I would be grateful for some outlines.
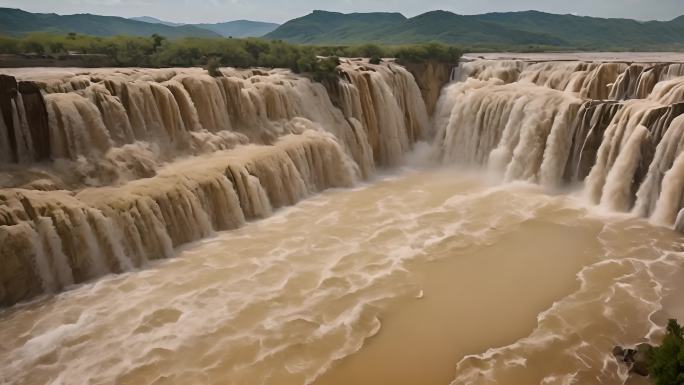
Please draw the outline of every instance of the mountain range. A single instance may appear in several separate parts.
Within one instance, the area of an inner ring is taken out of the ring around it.
[[[260,37],[276,29],[278,24],[241,20],[212,24],[184,24],[168,22],[147,16],[133,18],[129,19],[120,17],[85,14],[66,15],[31,13],[19,9],[5,8],[0,8],[0,34],[18,36],[36,32],[59,33],[63,34],[72,32],[97,36],[129,35],[136,36],[149,36],[155,33],[170,38],[195,37],[215,38],[224,37]]]
[[[9,8],[0,8],[0,34],[19,36],[35,32],[42,32],[66,34],[71,32],[98,36],[126,35],[139,36],[147,36],[156,33],[169,38],[192,37],[221,37],[215,32],[193,26],[172,26],[161,24],[156,24],[118,17],[87,14],[64,15],[33,13],[26,12],[22,10]]]
[[[477,15],[460,15],[445,11],[432,11],[410,18],[397,13],[356,13],[346,14],[323,11],[315,11],[308,15],[288,21],[264,37],[274,39],[281,39],[292,43],[311,44],[350,44],[370,42],[384,44],[398,44],[438,42],[468,46],[526,46],[531,45],[587,49],[659,49],[684,46],[684,15],[670,21],[653,21],[643,22],[627,19],[615,19],[553,14],[535,11],[492,13]]]
[[[648,50],[684,49],[684,15],[669,21],[650,21],[644,22],[628,19],[619,19],[553,14],[536,11],[493,13],[477,15],[461,15],[445,11],[433,11],[409,18],[399,13],[341,13],[316,10],[305,16],[288,21],[282,25],[253,21],[241,20],[212,24],[178,24],[146,16],[129,19],[117,17],[86,14],[66,15],[29,13],[18,9],[0,8],[0,34],[19,36],[33,32],[76,33],[106,36],[122,34],[140,36],[147,36],[156,33],[169,38],[190,37],[261,37],[301,44],[347,45],[360,43],[401,44],[436,42],[460,45],[471,48],[512,49],[526,48],[603,50],[608,49],[627,50],[631,49]]]

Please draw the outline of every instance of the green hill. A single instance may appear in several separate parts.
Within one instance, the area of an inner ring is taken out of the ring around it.
[[[135,36],[147,36],[156,33],[169,38],[192,37],[220,37],[217,33],[192,26],[170,26],[162,24],[156,24],[118,17],[102,16],[87,14],[66,15],[48,14],[34,14],[17,9],[5,8],[0,8],[0,34],[19,36],[34,32],[45,32],[66,34],[71,32],[98,36],[128,35]]]
[[[378,41],[382,30],[390,26],[399,25],[407,20],[404,16],[398,13],[357,13],[345,14],[318,10],[306,16],[289,21],[265,36],[266,38],[281,39],[292,43],[323,44],[330,43],[343,44],[373,41]]]
[[[535,11],[495,13],[476,15],[460,15],[445,11],[434,11],[408,18],[399,13],[353,13],[347,14],[317,10],[308,15],[291,20],[282,25],[244,20],[213,24],[178,25],[149,17],[142,17],[131,19],[87,14],[67,15],[29,13],[18,9],[0,8],[0,35],[21,36],[32,32],[67,33],[71,32],[99,36],[127,35],[146,36],[156,33],[169,38],[194,37],[264,37],[298,44],[343,45],[369,43],[398,45],[431,42],[438,42],[475,48],[516,50],[521,49],[655,50],[684,49],[684,15],[669,21],[653,21],[643,22],[627,19],[612,19],[553,14]]]
[[[654,21],[644,22],[627,19],[609,19],[568,15],[562,15],[552,14],[535,11],[525,11],[527,12],[494,13],[472,16],[480,20],[498,24],[523,31],[539,33],[547,33],[558,37],[575,46],[584,47],[597,47],[608,46],[646,48],[653,45],[679,44],[684,43],[684,18],[680,18],[667,22]]]
[[[551,14],[536,11],[497,13],[478,15],[459,15],[444,11],[433,11],[408,19],[397,13],[345,14],[321,11],[315,11],[309,15],[289,21],[265,37],[279,39],[294,43],[317,44],[347,44],[367,42],[390,44],[437,42],[470,46],[487,46],[510,47],[535,45],[548,47],[598,49],[635,49],[652,50],[684,46],[684,16],[668,22],[653,21],[643,22],[626,19],[610,19]]]
[[[444,11],[432,11],[406,20],[401,23],[383,28],[377,42],[397,44],[410,43],[419,43],[435,41],[451,44],[473,45],[482,44],[504,44],[508,45],[531,44],[556,45],[567,45],[567,42],[559,38],[540,32],[519,31],[514,28],[493,23],[479,20],[469,16],[464,16]]]

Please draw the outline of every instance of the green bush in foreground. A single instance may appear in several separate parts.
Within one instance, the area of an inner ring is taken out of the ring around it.
[[[667,333],[661,346],[654,348],[651,353],[649,369],[651,375],[655,381],[655,385],[680,385],[684,384],[684,343],[683,330],[676,320],[670,319],[667,328]]]

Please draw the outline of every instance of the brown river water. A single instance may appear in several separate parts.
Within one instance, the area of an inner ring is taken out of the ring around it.
[[[329,190],[264,219],[183,247],[176,258],[157,263],[148,269],[105,278],[46,299],[4,310],[0,315],[0,380],[7,384],[75,383],[104,384],[363,384],[532,383],[622,383],[624,375],[609,354],[615,343],[637,343],[656,330],[650,321],[662,321],[678,311],[676,300],[662,309],[681,269],[678,233],[626,215],[604,213],[584,204],[577,194],[551,195],[534,185],[491,183],[481,176],[450,170],[407,169],[352,189]]]

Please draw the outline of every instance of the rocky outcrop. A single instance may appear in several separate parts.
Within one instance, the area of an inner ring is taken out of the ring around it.
[[[452,69],[458,64],[451,64],[432,61],[427,61],[419,63],[412,63],[404,65],[413,75],[420,89],[429,115],[433,114],[443,87],[446,84],[450,81]]]
[[[633,348],[624,348],[620,346],[615,346],[613,350],[614,357],[620,362],[628,366],[630,374],[634,374],[645,377],[649,376],[649,366],[650,362],[649,358],[653,348],[650,344],[642,343]]]
[[[17,83],[15,78],[11,76],[0,74],[0,111],[3,121],[1,122],[3,127],[0,127],[0,135],[5,136],[0,139],[0,143],[7,142],[9,147],[7,156],[9,160],[16,162],[17,161],[17,157],[15,145],[16,141],[13,114],[13,104],[17,95]]]
[[[17,82],[14,77],[6,75],[0,75],[0,111],[2,118],[0,125],[0,150],[5,154],[0,154],[0,161],[21,162],[40,161],[50,158],[50,138],[48,124],[48,116],[44,98],[39,87],[34,82],[26,81]]]

